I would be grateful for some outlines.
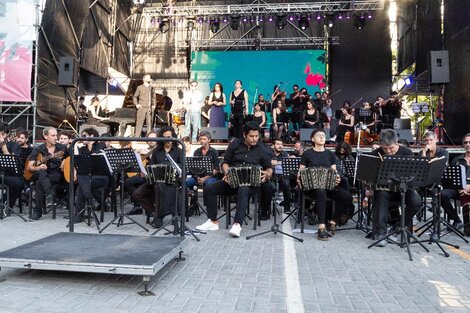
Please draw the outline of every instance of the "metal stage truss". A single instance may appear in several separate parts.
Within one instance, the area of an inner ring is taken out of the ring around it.
[[[107,234],[91,234],[62,232],[4,251],[0,253],[0,267],[15,268],[34,270],[46,270],[129,275],[143,276],[145,291],[138,294],[147,295],[153,294],[147,289],[151,277],[176,258],[180,258],[187,241],[184,237],[165,237]]]
[[[163,4],[154,3],[143,8],[143,16],[161,16],[184,17],[230,15],[245,15],[290,13],[294,14],[324,12],[342,12],[369,11],[384,10],[384,0],[357,1],[351,0],[349,1],[330,1],[306,2],[284,3],[267,3],[263,1],[255,1],[249,4],[212,5],[178,5],[170,6]]]
[[[190,42],[192,47],[196,50],[206,48],[215,48],[238,47],[247,48],[256,45],[261,48],[275,48],[283,46],[304,46],[322,48],[329,39],[331,39],[330,44],[335,45],[339,44],[339,37],[333,37],[329,38],[325,37],[291,37],[289,38],[246,38],[235,40],[237,39],[192,39]],[[181,47],[189,46],[189,41],[181,41],[180,44]]]

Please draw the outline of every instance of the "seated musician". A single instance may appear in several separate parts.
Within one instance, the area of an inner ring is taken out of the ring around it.
[[[133,195],[136,189],[140,186],[146,183],[146,178],[142,175],[130,175],[125,179],[124,184],[124,188],[125,190],[131,198],[131,200],[134,206],[127,214],[130,215],[138,215],[143,213],[142,209],[139,203],[134,199]],[[149,161],[153,151],[157,146],[157,141],[147,141],[148,149],[141,151],[137,151],[141,156],[144,165],[146,165]],[[158,133],[152,131],[147,134],[147,137],[152,138],[156,138]]]
[[[16,133],[16,142],[20,147],[22,149],[27,149],[32,148],[32,146],[29,142],[28,140],[29,134],[24,130],[18,130]]]
[[[148,215],[154,214],[154,218],[150,225],[155,228],[161,227],[163,224],[163,220],[164,216],[172,213],[175,203],[176,186],[159,182],[154,184],[152,184],[147,181],[136,189],[132,194],[132,198],[144,208]],[[171,164],[166,155],[167,153],[180,167],[182,158],[181,154],[181,150],[173,141],[164,141],[162,142],[158,142],[157,146],[152,154],[149,164]],[[158,137],[171,138],[176,138],[176,134],[174,130],[171,126],[165,126],[160,129]]]
[[[207,131],[201,131],[199,134],[199,140],[201,147],[194,151],[194,157],[210,157],[213,165],[213,169],[211,173],[204,173],[198,176],[192,176],[186,180],[186,184],[187,188],[192,190],[196,184],[206,186],[213,183],[217,181],[217,179],[215,176],[218,172],[219,165],[218,154],[217,150],[210,146],[211,134]]]
[[[266,113],[263,111],[262,111],[260,103],[256,103],[254,104],[253,121],[258,124],[260,128],[264,128],[266,125]]]
[[[275,173],[278,180],[279,185],[279,189],[283,192],[283,204],[285,213],[290,213],[290,205],[291,193],[289,181],[288,179],[284,179],[282,173],[282,159],[288,157],[287,152],[283,151],[283,141],[277,137],[274,141],[272,148],[273,152],[271,159],[272,166],[276,169]],[[262,212],[261,216],[265,215],[268,216],[267,212]]]
[[[286,111],[285,106],[281,100],[276,100],[278,101],[274,102],[276,105],[273,109],[272,113],[273,119],[272,128],[273,126],[274,137],[277,138],[281,138],[283,134],[283,133],[287,128],[287,124]]]
[[[320,124],[320,112],[316,110],[316,109],[312,101],[308,101],[307,104],[307,108],[304,110],[303,115],[303,122],[302,127],[305,128],[319,128]]]
[[[354,122],[355,120],[353,115],[350,113],[352,112],[350,106],[349,106],[345,104],[341,110],[342,112],[342,116],[338,124],[336,135],[336,142],[340,142],[344,141],[344,138],[347,131],[349,131],[353,133],[354,129],[353,130]]]
[[[62,158],[68,156],[68,151],[66,146],[57,142],[57,130],[53,127],[46,127],[43,131],[43,136],[46,142],[34,148],[28,160],[28,168],[34,175],[34,179],[36,183],[36,206],[32,211],[31,219],[36,220],[41,218],[43,209],[44,207],[49,210],[55,208],[56,204],[56,188],[54,188],[65,181],[61,170],[62,166]],[[51,158],[46,162],[35,166],[35,161],[48,157]]]
[[[291,157],[301,157],[303,154],[305,150],[304,145],[302,142],[302,141],[299,140],[294,143],[294,149],[290,156]]]
[[[227,179],[227,172],[231,166],[238,166],[246,164],[259,165],[263,167],[261,178],[264,183],[272,177],[271,161],[269,157],[269,152],[264,145],[259,142],[260,128],[255,122],[246,122],[243,131],[244,138],[234,140],[230,143],[224,156],[222,167],[224,178],[204,188],[203,196],[207,209],[208,220],[195,228],[206,231],[219,229],[217,218],[217,195],[237,195],[236,212],[233,225],[229,233],[234,237],[239,237],[241,232],[241,225],[245,219],[245,215],[249,205],[249,197],[257,192],[256,187],[244,186],[237,188],[230,188]],[[270,195],[272,199],[272,184],[261,184],[261,199],[260,204],[261,210],[270,204],[264,202]]]
[[[334,190],[316,189],[308,191],[304,191],[305,194],[316,200],[316,210],[318,218],[318,227],[317,238],[320,240],[328,240],[328,238],[334,235],[336,229],[336,225],[346,208],[348,208],[352,202],[352,196],[344,189],[340,187]],[[325,145],[326,136],[324,130],[320,129],[316,129],[311,133],[312,148],[304,152],[301,158],[300,169],[306,168],[317,167],[332,168],[330,169],[336,170],[336,158],[333,152],[326,150]],[[327,197],[328,197],[336,201],[336,205],[334,214],[332,219],[326,226],[326,207]],[[338,174],[336,178],[336,183],[340,184],[340,177]],[[298,185],[301,186],[300,175],[298,175]]]
[[[362,108],[361,108],[357,111],[356,118],[355,118],[358,123],[360,123],[362,129],[366,130],[368,133],[375,132],[376,119],[376,115],[372,108],[372,106],[370,102],[364,102]]]
[[[73,138],[72,137],[72,133],[69,131],[65,131],[65,130],[60,132],[58,140],[60,144],[64,145],[68,148],[70,147],[70,143],[71,143]]]
[[[7,155],[15,155],[20,156],[21,150],[20,146],[13,140],[8,140],[9,128],[5,122],[0,125],[0,154]],[[10,208],[13,208],[17,200],[20,196],[23,188],[23,181],[22,177],[6,175],[5,173],[4,178],[4,182],[7,187],[8,185],[9,193],[9,202],[8,204]],[[0,192],[4,192],[1,189]]]
[[[373,206],[373,232],[377,240],[387,235],[387,224],[389,217],[389,209],[393,203],[399,204],[401,198],[398,186],[395,185],[391,186],[375,186]],[[409,149],[398,144],[398,135],[393,129],[384,129],[380,134],[380,148],[373,150],[371,154],[377,156],[393,155],[400,156],[413,156],[413,152]],[[405,223],[411,233],[412,231],[412,223],[414,215],[416,214],[421,206],[422,202],[420,197],[416,191],[412,189],[407,189],[405,202],[406,206],[405,211]],[[387,242],[383,240],[376,245],[382,247],[386,246]]]
[[[462,220],[460,218],[456,210],[453,206],[451,200],[461,199],[461,205],[463,206],[467,203],[470,198],[470,133],[468,133],[463,136],[462,143],[465,153],[454,157],[451,163],[453,165],[463,165],[465,168],[467,181],[464,190],[447,189],[443,189],[441,193],[441,205],[443,209],[448,215],[453,222],[452,226],[457,229],[463,228]]]
[[[100,175],[78,175],[77,178],[78,184],[77,193],[76,212],[81,211],[85,206],[86,202],[94,208],[97,206],[96,199],[100,199],[100,193],[94,191],[98,188],[108,186],[110,180],[110,176]],[[103,142],[91,141],[87,141],[83,140],[83,146],[79,148],[76,145],[76,150],[75,154],[84,155],[89,155],[101,153],[106,147]],[[82,131],[81,137],[99,137],[98,131],[94,128],[87,128]],[[76,216],[73,222],[81,222],[84,216]]]

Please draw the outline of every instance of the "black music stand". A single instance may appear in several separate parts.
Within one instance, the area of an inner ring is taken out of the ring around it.
[[[77,176],[87,176],[91,185],[91,180],[93,175],[102,176],[111,176],[112,173],[109,167],[109,165],[104,155],[96,154],[98,155],[82,154],[75,156],[75,161],[74,165],[77,172]],[[91,219],[92,217],[99,232],[100,228],[100,223],[97,217],[95,209],[91,203],[87,201],[87,205],[77,213],[76,213],[71,222],[74,223],[77,218],[88,209],[89,212],[87,225],[90,226],[91,224]],[[101,208],[102,210],[105,208]]]
[[[274,198],[273,205],[273,224],[269,230],[263,231],[253,235],[247,236],[246,237],[247,240],[251,239],[251,238],[263,235],[269,233],[273,233],[275,234],[279,233],[281,234],[297,240],[302,243],[304,239],[296,237],[290,234],[288,234],[280,230],[279,231],[280,225],[281,224],[277,224],[277,213],[278,215],[277,204]],[[277,177],[276,178],[277,183],[276,186],[279,186]],[[283,161],[284,163],[284,159],[290,159],[288,158],[284,158],[282,159]],[[288,199],[284,199],[285,202]],[[282,170],[282,174],[284,174],[283,172]],[[276,177],[278,174],[279,173],[275,173],[277,174]],[[279,192],[278,189],[277,192]]]
[[[187,175],[193,175],[191,176],[201,177],[206,176],[212,174],[213,168],[212,157],[187,157],[186,159]],[[188,211],[193,209],[200,215],[200,210],[206,214],[207,214],[204,209],[197,200],[198,196],[197,190],[196,188],[194,196],[196,201],[191,201],[191,205],[188,207]]]
[[[289,180],[291,176],[292,175],[296,177],[298,173],[300,165],[300,157],[289,157],[285,158],[282,158],[282,169],[283,179],[285,179]],[[288,218],[293,217],[297,222],[297,218],[294,216],[295,212],[298,212],[299,210],[300,189],[297,188],[296,193],[297,191],[297,198],[298,200],[296,204],[294,209],[289,212],[285,218],[281,221],[281,226]]]
[[[441,225],[446,226],[449,232],[442,236],[444,236],[450,233],[454,233],[467,243],[470,242],[464,238],[464,234],[459,230],[454,227],[446,220],[441,215],[441,189],[463,189],[466,183],[465,180],[465,168],[461,165],[450,165],[445,170],[441,180],[442,188],[437,185],[437,199],[432,199],[433,218],[415,231],[424,230],[417,236],[419,237],[432,227],[432,231],[429,240],[422,240],[430,243],[435,243],[439,247],[446,257],[450,256],[442,247],[440,243],[459,249],[459,246],[440,240],[441,236]]]
[[[106,150],[105,154],[114,173],[120,173],[120,213],[100,230],[99,229],[99,233],[101,233],[118,219],[117,227],[124,225],[124,219],[126,218],[130,220],[139,226],[143,229],[148,232],[149,229],[137,221],[132,217],[125,212],[124,207],[124,179],[127,172],[144,172],[140,158],[138,158],[133,150],[129,148],[130,149],[114,149]],[[128,224],[133,224],[131,223],[125,223]]]
[[[0,186],[2,187],[0,190],[0,219],[3,219],[4,215],[8,215],[8,214],[12,213],[23,220],[25,222],[27,222],[27,219],[17,213],[10,208],[9,204],[4,202],[3,196],[4,194],[3,189],[7,190],[6,189],[5,181],[5,175],[19,177],[22,175],[19,165],[19,157],[15,155],[10,155],[0,154]]]
[[[361,192],[362,188],[362,184],[359,180],[357,189],[358,207],[354,214],[349,218],[357,225],[353,227],[342,228],[342,227],[336,229],[336,231],[340,231],[356,229],[364,232],[367,234],[369,231],[368,224],[364,218],[364,208],[362,208],[362,196]],[[350,179],[354,179],[356,171],[356,161],[346,160],[341,164],[344,165],[341,169],[344,174]],[[353,218],[356,214],[358,217],[357,221]],[[370,216],[370,212],[368,212],[368,216]]]
[[[370,182],[377,185],[399,185],[401,200],[401,224],[396,231],[389,234],[382,238],[380,238],[367,247],[370,248],[376,245],[383,240],[388,240],[393,234],[401,234],[401,240],[400,247],[406,246],[410,261],[412,261],[409,238],[413,238],[426,252],[430,252],[418,239],[413,233],[408,230],[405,224],[405,196],[409,186],[423,187],[434,184],[439,182],[445,168],[446,159],[435,159],[432,163],[426,158],[422,158],[406,156],[385,156],[382,162],[381,159],[363,155],[362,157],[369,157],[368,164],[370,168],[374,168],[378,165],[379,169],[375,181],[371,180]],[[358,174],[358,179],[362,178]],[[372,176],[375,174],[367,174]]]
[[[29,147],[27,148],[21,148],[21,149],[20,153],[19,158],[21,162],[20,164],[22,164],[24,168],[27,162],[28,158],[31,153],[33,149],[34,148]]]

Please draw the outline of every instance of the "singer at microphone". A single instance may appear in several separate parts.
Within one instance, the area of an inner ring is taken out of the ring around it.
[[[423,157],[436,158],[445,157],[448,163],[449,158],[449,154],[448,151],[442,148],[437,146],[437,141],[436,134],[432,131],[426,131],[426,132],[423,137],[423,144],[425,145],[421,151],[419,155]]]
[[[135,202],[140,204],[146,211],[150,215],[154,214],[154,218],[150,225],[155,228],[161,227],[163,224],[163,217],[172,213],[175,201],[176,185],[159,182],[153,184],[147,181],[142,185],[137,188],[131,196]],[[172,162],[176,164],[181,164],[182,149],[178,147],[176,142],[172,141],[163,141],[158,143],[157,147],[152,154],[149,165],[162,164],[166,164],[173,167]],[[159,132],[158,137],[169,138],[177,138],[176,134],[174,130],[171,126],[164,126]],[[181,169],[178,165],[177,172],[181,174]]]

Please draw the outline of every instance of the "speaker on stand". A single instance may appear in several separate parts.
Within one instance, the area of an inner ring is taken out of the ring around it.
[[[64,88],[64,104],[63,119],[58,128],[62,128],[66,127],[72,129],[77,135],[78,133],[76,129],[67,119],[67,89],[70,87],[77,87],[78,84],[79,66],[77,59],[73,57],[69,56],[61,56],[59,60],[59,65],[58,74],[57,85]],[[77,113],[74,107],[73,108],[76,114]]]

